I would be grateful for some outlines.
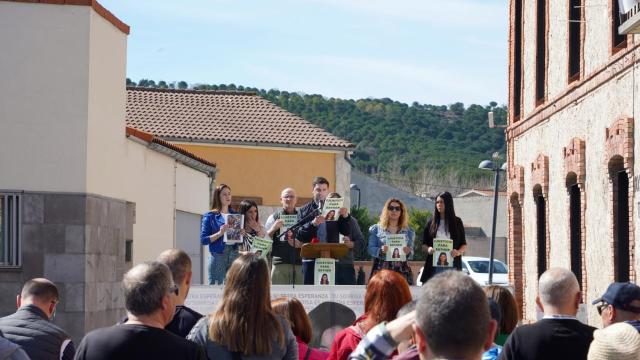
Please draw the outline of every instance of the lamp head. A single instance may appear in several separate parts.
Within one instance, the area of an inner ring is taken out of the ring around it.
[[[494,163],[490,160],[483,160],[479,165],[478,167],[479,169],[488,170],[495,170]]]
[[[360,190],[357,184],[352,184],[354,183],[350,184],[350,189],[358,191],[356,190]]]

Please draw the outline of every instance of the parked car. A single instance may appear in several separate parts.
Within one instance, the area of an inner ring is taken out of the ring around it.
[[[479,285],[483,286],[488,285],[489,266],[490,258],[478,257],[462,256],[462,271],[466,273],[474,279]],[[509,286],[508,273],[508,266],[499,260],[494,259],[493,284],[504,286]],[[422,284],[420,280],[423,271],[422,267],[419,273],[416,284],[420,287]]]

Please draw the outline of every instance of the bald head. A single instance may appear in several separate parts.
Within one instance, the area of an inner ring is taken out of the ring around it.
[[[292,188],[285,188],[281,193],[281,203],[284,209],[285,209],[289,212],[294,210],[297,200],[297,196],[295,190]]]
[[[580,291],[578,282],[575,276],[570,270],[563,268],[551,268],[543,273],[539,280],[539,299],[543,306],[548,307],[563,308],[574,304],[577,294],[579,295]]]

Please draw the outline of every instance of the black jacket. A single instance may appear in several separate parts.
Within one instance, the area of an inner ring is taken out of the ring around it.
[[[453,241],[453,248],[457,250],[464,245],[466,245],[466,241],[464,227],[462,220],[458,217],[456,217],[456,229],[450,233],[450,236]],[[420,280],[423,284],[432,277],[434,272],[433,265],[433,255],[427,254],[422,274]],[[433,246],[433,237],[429,230],[430,229],[433,218],[430,218],[427,222],[423,235],[422,245]],[[462,270],[461,256],[459,256],[454,258],[453,267],[458,270]]]
[[[35,305],[27,305],[20,308],[13,314],[0,318],[0,330],[5,338],[18,345],[33,359],[60,359],[62,346],[65,341],[70,340],[70,337],[60,328],[54,324],[47,318],[45,313]],[[66,347],[64,352],[65,358],[73,357],[75,351],[72,341]]]
[[[307,217],[308,222],[298,230],[296,238],[304,243],[310,243],[313,238],[317,236],[317,227],[311,224],[315,217],[311,215],[317,211],[317,206],[312,202],[306,204],[301,208],[299,209],[300,219]],[[350,217],[345,218],[341,216],[338,216],[338,220],[336,221],[339,233],[347,236],[351,236]],[[329,242],[337,242],[337,237],[335,241],[326,241]]]

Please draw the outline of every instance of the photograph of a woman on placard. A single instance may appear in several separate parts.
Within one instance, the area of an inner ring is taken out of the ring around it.
[[[328,276],[326,273],[322,275],[321,278],[320,284],[323,285],[329,285],[329,281]]]
[[[402,257],[400,255],[399,248],[395,248],[393,251],[392,258],[398,258]]]
[[[441,252],[438,259],[437,266],[449,266],[449,262],[447,260],[447,256],[445,252]]]

